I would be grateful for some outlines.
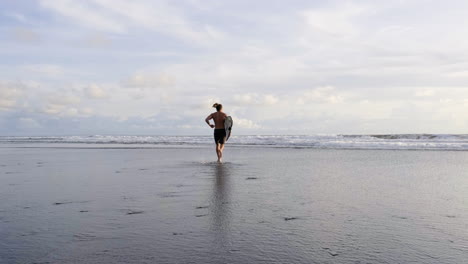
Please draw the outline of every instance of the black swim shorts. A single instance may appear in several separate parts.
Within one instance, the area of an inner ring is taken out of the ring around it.
[[[225,129],[214,129],[214,137],[215,143],[224,144],[226,140],[226,133]]]

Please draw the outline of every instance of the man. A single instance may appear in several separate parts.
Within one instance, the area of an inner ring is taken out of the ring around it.
[[[226,133],[224,125],[224,122],[227,116],[222,110],[223,108],[221,104],[215,103],[212,107],[216,108],[217,112],[210,114],[205,120],[206,123],[212,128],[214,128],[214,138],[216,145],[216,151],[218,159],[217,161],[220,163],[222,162],[222,154],[224,147],[224,146],[226,139]],[[212,118],[215,124],[213,125],[209,122]]]

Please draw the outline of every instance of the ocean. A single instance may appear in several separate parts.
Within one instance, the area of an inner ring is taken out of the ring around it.
[[[288,147],[301,148],[334,149],[380,149],[395,150],[399,149],[404,150],[468,150],[468,134],[384,134],[380,135],[254,135],[232,136],[229,141],[229,145],[233,147],[256,146]],[[212,144],[213,140],[212,136],[141,136],[119,135],[91,135],[87,136],[43,136],[17,137],[19,136],[0,137],[0,144],[34,144],[38,143],[49,144],[95,144],[108,145],[115,144],[124,146],[132,145],[144,147],[171,146],[200,146]]]

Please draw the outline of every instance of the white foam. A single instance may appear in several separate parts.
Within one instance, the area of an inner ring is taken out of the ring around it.
[[[265,146],[288,147],[321,148],[354,149],[405,149],[428,150],[468,150],[468,135],[430,134],[391,134],[387,135],[303,135],[299,136],[295,135],[263,135],[241,136],[232,136],[227,144],[233,146]],[[85,144],[119,144],[123,145],[134,144],[167,145],[175,146],[180,145],[206,145],[213,144],[213,140],[212,136],[135,136],[125,135],[121,136],[107,135],[94,135],[90,136],[63,136],[21,137],[0,137],[0,143],[27,143],[31,144],[38,143],[65,143],[72,144],[76,143]]]

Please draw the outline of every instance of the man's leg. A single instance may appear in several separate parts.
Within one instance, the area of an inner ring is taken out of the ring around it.
[[[222,144],[216,143],[216,151],[218,159],[218,162],[222,161],[221,160],[222,152],[221,154],[220,145]]]
[[[219,151],[221,154],[221,158],[223,158],[223,156],[224,144],[219,144],[220,146],[219,147]]]
[[[225,144],[218,144],[220,145],[219,149],[220,155],[220,160],[222,160],[224,145]]]

